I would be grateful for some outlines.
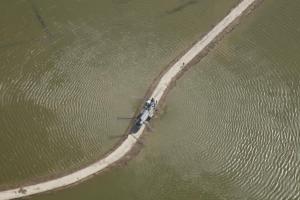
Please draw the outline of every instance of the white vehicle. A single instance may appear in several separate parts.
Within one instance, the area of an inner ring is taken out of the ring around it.
[[[134,130],[136,130],[133,132],[137,132],[143,124],[144,124],[149,121],[150,121],[154,114],[157,103],[158,102],[153,99],[155,98],[152,98],[147,101],[146,102],[144,106],[142,111],[141,112],[137,117],[135,122],[135,126]]]

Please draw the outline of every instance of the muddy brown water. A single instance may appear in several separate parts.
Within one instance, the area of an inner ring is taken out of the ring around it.
[[[214,50],[199,63],[192,68],[177,82],[176,86],[169,94],[164,111],[153,124],[155,132],[144,139],[144,148],[136,158],[129,162],[127,166],[120,167],[99,176],[75,187],[59,192],[33,197],[38,200],[67,199],[169,199],[208,199],[256,199],[260,200],[300,199],[300,137],[299,133],[300,101],[300,59],[298,55],[300,48],[299,4],[292,0],[281,0],[279,1],[266,1],[250,16],[232,32],[222,40]]]
[[[235,0],[209,1],[183,1],[171,0],[164,2],[159,1],[91,0],[86,2],[65,0],[59,2],[28,0],[2,0],[0,4],[0,135],[0,186],[7,186],[66,173],[99,159],[117,143],[128,126],[128,121],[116,119],[120,117],[131,117],[140,105],[141,100],[152,81],[168,63],[206,32],[230,10],[239,1]]]

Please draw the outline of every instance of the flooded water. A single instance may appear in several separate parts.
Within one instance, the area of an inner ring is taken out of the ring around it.
[[[166,106],[160,116],[154,122],[155,132],[149,135],[142,141],[144,145],[139,155],[123,167],[119,167],[77,186],[54,194],[38,196],[33,198],[46,200],[59,199],[144,199],[208,199],[259,199],[263,200],[300,199],[300,137],[299,133],[300,101],[300,58],[298,54],[300,50],[300,35],[299,12],[300,6],[295,0],[266,1],[250,16],[243,20],[241,24],[223,40],[218,45],[210,54],[182,77],[167,98]]]
[[[3,186],[64,173],[97,160],[118,142],[128,126],[128,121],[119,121],[116,117],[131,117],[141,102],[142,98],[151,82],[167,64],[208,30],[230,10],[238,1],[234,0],[209,0],[187,1],[170,0],[162,2],[158,0],[131,1],[127,0],[77,1],[64,0],[55,2],[47,0],[43,1],[29,0],[1,0],[0,5],[0,122],[0,185]]]

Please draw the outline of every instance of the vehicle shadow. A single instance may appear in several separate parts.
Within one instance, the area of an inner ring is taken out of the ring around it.
[[[134,134],[138,132],[140,128],[140,126],[138,126],[135,124],[134,123],[130,131],[130,134]]]

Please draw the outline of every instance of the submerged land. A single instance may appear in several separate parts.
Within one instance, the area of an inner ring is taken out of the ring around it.
[[[28,182],[34,182],[65,174],[93,163],[103,156],[121,140],[129,124],[126,120],[117,120],[118,117],[131,117],[142,103],[142,98],[154,78],[178,55],[211,29],[211,26],[221,20],[232,7],[237,4],[236,0],[218,1],[217,5],[208,0],[193,5],[173,14],[167,14],[168,10],[180,6],[180,2],[172,1],[165,5],[158,0],[148,2],[99,1],[83,2],[60,1],[57,5],[47,1],[16,1],[1,1],[1,24],[5,25],[1,30],[1,68],[1,137],[4,142],[0,144],[1,160],[8,161],[1,164],[0,184],[2,188]],[[32,9],[32,2],[53,36],[48,37]],[[12,13],[22,13],[22,20]],[[197,23],[196,27],[189,26]]]
[[[41,193],[47,191],[52,190],[73,184],[82,180],[106,168],[113,164],[127,154],[133,147],[142,134],[145,128],[144,124],[137,133],[130,133],[126,139],[114,150],[110,153],[104,158],[97,162],[87,167],[68,175],[52,180],[32,185],[26,186],[22,186],[18,188],[10,190],[0,192],[0,199],[9,199],[32,195],[37,193]],[[219,35],[223,32],[248,9],[250,9],[250,7],[256,0],[244,0],[236,7],[219,23],[215,27],[190,49],[173,65],[168,69],[166,73],[162,75],[149,98],[153,98],[159,103],[165,92],[171,83],[176,77],[179,73],[183,71],[186,66],[198,55],[207,48],[210,43],[216,40]]]
[[[276,2],[269,1],[263,3],[254,14],[244,19],[237,29],[218,44],[212,52],[183,76],[170,93],[159,119],[155,121],[156,132],[142,141],[144,148],[127,166],[120,168],[115,168],[108,173],[103,174],[73,188],[61,191],[56,194],[37,196],[32,199],[62,199],[81,198],[96,199],[103,197],[110,199],[191,199],[195,198],[208,199],[280,199],[290,198],[297,199],[299,195],[299,161],[297,145],[299,138],[297,134],[298,126],[297,119],[299,115],[299,85],[297,65],[298,61],[296,55],[299,39],[293,25],[297,24],[297,4],[290,2]],[[284,7],[284,12],[274,20],[274,15],[269,13],[276,13]],[[285,43],[281,38],[284,33],[291,39]],[[22,188],[17,192],[26,193],[26,189]],[[283,45],[283,48],[275,48],[278,44]],[[274,29],[278,30],[278,34],[273,33]],[[112,192],[117,188],[119,193]],[[191,4],[182,7],[189,8]],[[278,43],[274,43],[274,37]],[[110,188],[113,184],[114,189]]]

